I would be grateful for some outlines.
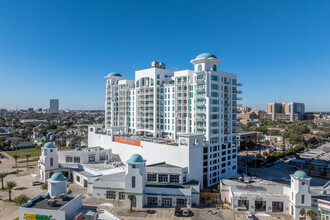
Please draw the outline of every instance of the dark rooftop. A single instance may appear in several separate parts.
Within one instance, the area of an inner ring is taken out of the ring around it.
[[[181,167],[169,164],[168,164],[165,162],[161,162],[159,163],[158,163],[147,165],[147,167],[159,167],[174,168],[181,168]]]
[[[62,201],[62,199],[56,199],[56,205],[52,207],[53,206],[48,206],[48,200],[52,199],[48,196],[44,198],[40,198],[34,201],[33,202],[33,203],[25,207],[29,208],[46,209],[54,210],[58,210],[73,199],[72,197],[68,197],[70,198],[66,201]]]

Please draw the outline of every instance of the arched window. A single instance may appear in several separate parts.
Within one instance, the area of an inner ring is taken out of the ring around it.
[[[200,65],[202,64],[198,65],[198,71],[202,71],[202,65]]]
[[[217,67],[214,63],[213,67],[213,71],[217,71]]]

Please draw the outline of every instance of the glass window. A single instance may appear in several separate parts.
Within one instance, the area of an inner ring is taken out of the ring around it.
[[[147,205],[152,206],[157,206],[157,197],[147,197]]]
[[[218,76],[215,75],[211,75],[213,76],[211,77],[213,81],[218,81]]]
[[[183,198],[178,198],[177,201],[177,203],[176,203],[178,207],[186,207],[186,202],[187,200]]]
[[[135,188],[136,182],[135,183],[136,177],[134,176],[132,176],[132,188]]]
[[[73,159],[72,157],[66,157],[66,163],[72,163]]]
[[[106,191],[106,198],[109,199],[116,199],[116,192],[114,191]]]
[[[108,155],[104,154],[100,154],[99,156],[99,160],[102,161],[107,160],[108,159]]]
[[[198,66],[198,71],[202,71],[202,65],[200,63]]]
[[[74,157],[74,163],[80,163],[80,157]]]
[[[119,192],[119,200],[124,200],[125,198],[125,192]]]
[[[95,162],[95,155],[89,155],[89,160],[87,161],[91,162]]]
[[[213,67],[213,71],[217,71],[217,67],[214,63]]]
[[[179,183],[179,175],[170,175],[170,182],[173,183]]]
[[[155,174],[147,174],[147,181],[150,182],[156,182],[157,180],[157,175]]]
[[[168,175],[166,174],[159,174],[158,177],[158,182],[168,182]]]

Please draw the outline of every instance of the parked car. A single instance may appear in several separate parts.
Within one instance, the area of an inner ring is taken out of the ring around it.
[[[268,163],[264,166],[266,167],[270,167],[274,164],[272,163]]]
[[[180,207],[175,207],[175,210],[174,215],[178,217],[182,215],[182,211]]]
[[[251,212],[245,212],[245,214],[246,220],[254,220],[254,218]]]
[[[187,217],[189,216],[189,209],[185,208],[184,210],[183,208],[182,216]]]
[[[33,186],[41,185],[43,183],[40,181],[33,181],[32,183],[32,187]]]

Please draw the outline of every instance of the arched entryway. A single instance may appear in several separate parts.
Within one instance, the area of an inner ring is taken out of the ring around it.
[[[307,214],[306,216],[306,211],[303,207],[301,210],[300,208],[299,215],[299,219],[302,219],[300,220],[305,219],[306,219]]]

